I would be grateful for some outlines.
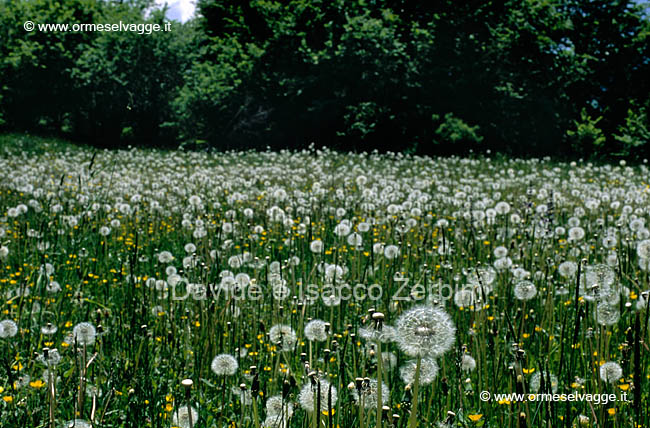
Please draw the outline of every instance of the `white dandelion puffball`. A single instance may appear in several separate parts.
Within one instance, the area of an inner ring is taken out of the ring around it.
[[[442,308],[424,305],[419,305],[407,311],[400,316],[396,322],[397,338],[398,345],[403,352],[408,355],[413,357],[438,356],[443,354],[451,348],[455,340],[456,328],[451,318]]]
[[[514,294],[517,299],[524,301],[529,300],[535,297],[537,293],[536,285],[530,281],[525,280],[517,283],[514,287]]]
[[[577,226],[569,229],[568,234],[569,240],[573,241],[577,241],[582,240],[585,236],[585,232],[583,228],[579,226]]]
[[[471,356],[467,354],[464,354],[461,361],[461,369],[464,371],[473,371],[476,367],[476,363],[475,359]]]
[[[95,327],[91,323],[85,322],[81,322],[76,325],[73,329],[73,343],[76,341],[77,344],[81,346],[88,346],[93,344],[97,335]]]
[[[383,343],[395,342],[397,335],[396,329],[394,327],[387,325],[382,325],[380,329],[373,326],[366,328],[361,327],[358,331],[360,337],[366,340],[373,341],[377,341]]]
[[[12,320],[6,319],[0,322],[0,338],[4,339],[5,338],[14,337],[18,333],[18,329],[17,324]]]
[[[269,335],[271,343],[276,344],[280,344],[282,350],[287,351],[292,350],[297,341],[297,337],[295,332],[291,326],[282,324],[277,324],[272,327],[269,331]]]
[[[432,383],[438,375],[439,367],[435,360],[431,358],[424,358],[421,360],[420,375],[419,381],[420,385],[427,385]],[[407,384],[412,384],[415,379],[415,375],[417,364],[417,360],[411,360],[401,367],[399,371],[401,379]]]
[[[581,276],[579,286],[579,290],[584,299],[588,301],[593,301],[600,297],[610,295],[614,290],[614,285],[616,277],[615,271],[607,265],[603,264],[585,266],[584,272]]]
[[[493,251],[494,257],[497,259],[499,259],[507,256],[508,252],[508,250],[506,247],[502,246],[497,246]]]
[[[239,386],[233,385],[231,388],[231,394],[239,399],[242,406],[248,406],[252,404],[252,395],[250,389],[243,389]]]
[[[596,308],[594,316],[597,322],[602,325],[607,326],[613,325],[618,322],[620,317],[620,313],[617,307],[611,305],[606,302],[601,302]]]
[[[289,418],[293,415],[294,407],[293,403],[283,400],[281,395],[275,395],[268,399],[265,406],[267,414],[267,418],[271,417],[275,417],[282,416],[285,420]]]
[[[544,392],[549,391],[549,389],[552,393],[556,393],[558,386],[558,378],[554,374],[550,374],[545,373],[543,380],[545,384],[544,388]],[[530,382],[530,390],[534,393],[539,392],[542,384],[542,377],[540,372],[537,372],[532,375]],[[550,389],[547,383],[550,378]]]
[[[567,279],[573,278],[576,273],[578,268],[577,263],[576,263],[572,261],[565,261],[558,266],[558,273],[563,277]]]
[[[158,261],[161,263],[170,263],[172,260],[173,262],[173,255],[168,251],[163,251],[158,254]]]
[[[510,206],[507,202],[501,201],[495,205],[495,209],[497,213],[502,215],[507,214],[510,212]]]
[[[637,249],[636,249],[638,257],[644,259],[650,259],[650,239],[640,241],[637,245]]]
[[[62,358],[60,354],[57,349],[49,349],[47,353],[47,357],[43,354],[38,354],[37,361],[47,366],[57,366],[60,362]]]
[[[608,361],[600,366],[599,373],[602,380],[611,384],[614,384],[620,380],[623,376],[623,371],[621,367],[618,363],[612,361]]]
[[[52,323],[48,323],[41,327],[41,333],[48,336],[54,334],[58,331],[58,327]]]
[[[494,282],[496,278],[497,274],[495,269],[490,266],[485,267],[480,267],[471,271],[467,276],[467,280],[469,284],[485,287],[487,289],[492,290],[491,286]],[[507,255],[507,249],[505,254],[503,256]]]
[[[327,323],[319,319],[315,319],[307,323],[304,329],[304,333],[306,338],[310,341],[315,341],[322,342],[326,340],[328,336],[327,327]]]
[[[61,289],[61,287],[59,283],[55,281],[50,281],[46,286],[46,290],[50,293],[56,293],[60,291]]]
[[[199,206],[202,202],[202,201],[200,197],[196,195],[191,195],[188,201],[191,206],[195,207]]]
[[[184,406],[180,406],[173,414],[172,421],[172,425],[182,428],[188,428],[192,427],[197,426],[198,418],[198,414],[197,410],[192,407]]]
[[[231,376],[235,374],[238,368],[238,363],[235,357],[229,354],[222,354],[215,356],[211,363],[211,369],[216,375],[223,376]]]
[[[322,241],[320,240],[315,240],[310,243],[310,251],[313,253],[318,254],[322,253],[323,249],[324,246]]]
[[[368,383],[363,385],[360,392],[356,389],[352,390],[352,396],[355,402],[358,404],[362,403],[364,408],[369,409],[376,409],[378,406],[378,381],[375,379],[370,379]],[[382,382],[381,387],[382,399],[381,406],[387,404],[389,399],[390,391],[387,385]]]
[[[350,232],[350,226],[345,223],[341,223],[334,227],[334,232],[337,236],[342,237],[343,237],[347,236]]]
[[[285,426],[286,418],[285,418],[280,415],[270,415],[262,422],[261,427],[264,428],[284,428]]]
[[[310,382],[304,385],[299,393],[298,400],[302,408],[311,413],[316,409],[318,400],[320,400],[320,405],[319,410],[322,412],[329,412],[330,392],[331,394],[331,405],[335,406],[338,398],[337,389],[326,380],[323,379],[313,382]],[[320,389],[320,399],[318,392],[319,387]]]
[[[387,259],[393,259],[397,258],[400,254],[400,252],[399,248],[395,245],[386,245],[384,249],[384,257]]]

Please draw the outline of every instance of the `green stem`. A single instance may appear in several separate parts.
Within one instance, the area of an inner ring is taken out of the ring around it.
[[[260,428],[259,418],[257,404],[257,397],[254,396],[253,399],[253,410],[254,424],[256,428]]]
[[[408,428],[415,428],[417,423],[417,410],[419,390],[419,386],[421,363],[422,357],[418,356],[416,367],[414,382],[413,394],[413,398],[411,412],[409,420]]]
[[[377,403],[376,416],[377,414],[376,428],[382,428],[382,391],[383,379],[382,374],[383,364],[381,347],[381,343],[378,339],[376,342],[377,348]]]

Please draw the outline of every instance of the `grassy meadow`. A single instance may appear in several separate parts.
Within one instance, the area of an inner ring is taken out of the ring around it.
[[[395,427],[648,427],[650,419],[650,352],[648,342],[650,243],[650,171],[646,165],[561,163],[546,159],[432,158],[393,154],[342,154],[312,147],[302,151],[208,153],[136,149],[108,151],[21,136],[3,136],[0,144],[0,427],[384,428]],[[601,400],[548,401],[494,397],[511,393],[592,394]]]

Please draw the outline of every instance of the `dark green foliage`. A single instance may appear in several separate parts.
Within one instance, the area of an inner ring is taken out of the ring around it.
[[[80,0],[57,2],[46,0],[0,3],[0,29],[3,40],[0,64],[2,79],[0,113],[9,127],[15,130],[26,130],[67,135],[99,145],[111,146],[134,141],[145,143],[169,143],[175,139],[174,132],[167,131],[161,125],[172,120],[171,102],[182,83],[186,57],[190,44],[186,34],[190,29],[175,25],[173,31],[163,31],[146,34],[124,31],[38,31],[26,32],[21,24],[29,19],[35,23],[96,24],[133,23],[164,24],[161,13],[155,14],[147,20],[143,20],[143,6],[136,2],[121,3]]]
[[[5,121],[16,129],[32,129],[38,127],[55,132],[64,122],[66,113],[74,109],[82,95],[76,92],[70,74],[85,44],[89,42],[91,34],[82,32],[42,32],[38,31],[26,32],[21,24],[27,20],[35,22],[94,22],[98,9],[94,1],[76,0],[61,3],[44,0],[7,2],[0,4],[0,70],[2,74],[2,109]]]
[[[602,115],[593,119],[583,108],[580,119],[574,122],[574,129],[567,130],[567,135],[571,137],[572,146],[576,152],[593,156],[601,153],[606,139],[601,128],[597,126],[602,119]]]
[[[440,123],[435,133],[437,137],[436,142],[440,144],[446,144],[459,145],[463,144],[472,147],[469,145],[476,145],[484,139],[479,133],[479,126],[470,126],[461,119],[455,117],[452,113],[448,113]],[[440,119],[438,115],[434,115],[432,120],[437,121]]]
[[[650,99],[650,23],[641,3],[619,0],[571,0],[484,2],[409,2],[402,0],[248,0],[198,0],[200,17],[186,24],[175,24],[172,31],[142,35],[126,32],[24,32],[23,21],[81,23],[142,22],[146,2],[118,2],[27,0],[0,3],[0,67],[0,126],[9,129],[58,133],[104,145],[131,143],[225,148],[304,147],[312,142],[348,150],[406,150],[427,154],[490,150],[517,155],[648,156],[646,106]],[[165,24],[161,14],[155,14],[145,22]]]
[[[627,156],[643,150],[650,140],[650,124],[646,108],[641,108],[637,110],[629,109],[624,125],[619,126],[618,130],[618,134],[614,134],[614,139],[620,143],[621,147],[619,155],[623,156]]]

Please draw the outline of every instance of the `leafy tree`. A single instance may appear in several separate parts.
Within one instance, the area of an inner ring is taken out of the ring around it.
[[[633,0],[538,0],[413,2],[404,0],[198,0],[200,16],[189,24],[175,25],[173,31],[141,35],[125,32],[25,32],[19,24],[27,19],[44,23],[165,22],[161,13],[143,17],[150,0],[116,2],[32,0],[0,1],[0,124],[4,129],[54,132],[104,145],[131,143],[155,144],[181,142],[191,147],[206,144],[220,148],[263,147],[303,147],[312,142],[353,150],[408,150],[422,154],[461,153],[473,147],[520,155],[588,155],[647,156],[647,111],[650,100],[650,19]]]
[[[572,146],[577,153],[583,153],[592,156],[600,154],[605,143],[606,137],[603,132],[597,125],[602,119],[602,115],[594,119],[587,112],[584,108],[581,113],[581,119],[574,122],[575,128],[567,130],[567,135],[572,138]]]
[[[17,129],[44,129],[58,132],[66,120],[66,113],[73,109],[83,98],[83,94],[76,92],[70,74],[75,62],[85,43],[93,37],[91,32],[39,31],[25,32],[22,23],[28,20],[38,23],[91,23],[99,13],[99,4],[85,0],[72,0],[60,3],[46,0],[33,1],[1,2],[0,7],[1,60],[2,82],[1,93],[5,120]]]
[[[618,134],[614,134],[614,139],[620,143],[621,149],[617,154],[620,156],[628,156],[633,153],[638,152],[650,142],[650,121],[646,109],[642,107],[637,110],[632,109],[628,109],[628,114],[625,120],[625,124],[618,127]]]
[[[453,113],[447,113],[441,122],[439,116],[433,115],[434,122],[440,121],[439,125],[435,132],[438,140],[437,144],[445,144],[447,143],[456,146],[463,144],[469,147],[474,147],[484,139],[479,133],[479,126],[470,126],[461,119],[454,116]]]
[[[86,44],[76,60],[71,72],[76,91],[86,95],[82,104],[72,111],[73,133],[100,144],[114,144],[119,141],[128,142],[137,141],[150,144],[172,143],[176,134],[164,126],[174,119],[171,103],[183,83],[183,73],[186,68],[192,30],[191,26],[174,25],[173,30],[140,34],[136,32],[101,32],[90,42]],[[107,22],[142,22],[140,10],[130,7],[124,8],[116,7],[105,10],[103,17]],[[146,23],[164,26],[165,22],[161,13],[156,13]]]
[[[261,52],[254,44],[243,45],[233,36],[224,36],[210,39],[214,44],[202,48],[200,54],[196,55],[186,74],[184,83],[173,103],[175,114],[175,124],[182,142],[194,144],[209,141],[216,147],[226,148],[237,142],[240,147],[246,143],[246,139],[256,140],[255,126],[264,119],[266,112],[255,108],[253,97],[244,90],[244,83],[249,80],[256,60]],[[204,57],[214,57],[215,61],[208,60]]]

